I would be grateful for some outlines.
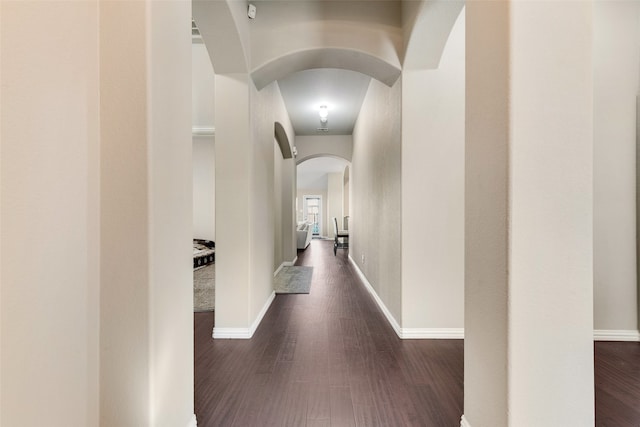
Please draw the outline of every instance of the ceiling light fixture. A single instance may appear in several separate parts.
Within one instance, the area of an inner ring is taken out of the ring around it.
[[[328,107],[325,105],[321,105],[319,109],[319,112],[320,120],[322,123],[326,123],[328,119]]]

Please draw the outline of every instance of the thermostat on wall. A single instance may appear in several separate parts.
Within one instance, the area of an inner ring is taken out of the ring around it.
[[[248,7],[248,16],[250,19],[254,19],[256,16],[256,14],[257,10],[255,5],[251,4],[249,4]]]

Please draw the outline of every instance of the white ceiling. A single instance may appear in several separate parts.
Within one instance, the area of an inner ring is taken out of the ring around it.
[[[370,77],[354,71],[338,69],[313,69],[294,73],[278,81],[279,87],[295,131],[296,135],[351,135],[370,82]],[[321,105],[327,105],[329,110],[328,122],[327,124],[328,132],[316,130],[322,126],[318,112]]]
[[[318,157],[303,162],[297,166],[297,187],[300,189],[327,189],[327,174],[332,173],[343,172],[346,165],[348,165],[348,162],[342,159],[327,157]]]

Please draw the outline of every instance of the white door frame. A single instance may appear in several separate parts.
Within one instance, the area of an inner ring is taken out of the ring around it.
[[[307,201],[309,199],[319,199],[319,203],[318,226],[319,227],[318,234],[319,236],[323,236],[322,232],[323,220],[323,199],[322,195],[303,195],[303,217],[306,221],[307,219],[308,208]]]

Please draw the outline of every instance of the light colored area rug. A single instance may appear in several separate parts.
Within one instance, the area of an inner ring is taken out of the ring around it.
[[[311,281],[313,273],[313,267],[303,266],[291,266],[289,267],[283,267],[278,273],[274,279],[274,289],[277,294],[308,294],[310,291]]]
[[[215,262],[194,270],[193,274],[194,288],[194,312],[213,311],[215,306]]]

